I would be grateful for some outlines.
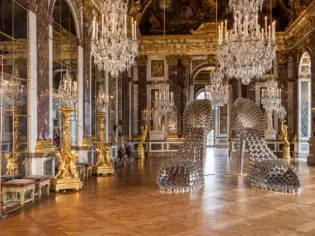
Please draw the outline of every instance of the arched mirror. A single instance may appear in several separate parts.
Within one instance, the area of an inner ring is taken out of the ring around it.
[[[26,170],[25,166],[28,155],[27,150],[28,146],[27,133],[27,114],[27,91],[28,69],[28,15],[25,1],[5,0],[7,1],[0,1],[0,86],[0,114],[1,118],[0,125],[1,164],[0,173],[2,177],[12,179],[26,174]]]
[[[78,72],[77,71],[78,66],[77,63],[77,35],[75,25],[74,18],[71,11],[69,6],[66,0],[56,0],[53,11],[53,85],[54,93],[56,93],[58,89],[61,80],[63,76],[67,73],[71,75],[74,81],[76,81]],[[58,110],[59,105],[56,100],[54,100],[53,109],[54,110],[53,115],[53,130],[54,142],[57,147],[58,145],[59,147],[62,133],[62,122],[60,113]],[[74,144],[76,143],[77,112],[73,112],[71,116],[71,143]]]

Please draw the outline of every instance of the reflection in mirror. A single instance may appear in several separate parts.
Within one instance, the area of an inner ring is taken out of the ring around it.
[[[65,0],[56,0],[54,7],[53,16],[54,20],[53,25],[53,89],[55,94],[57,94],[59,85],[67,70],[75,82],[77,79],[77,38],[72,13],[68,5]],[[60,141],[62,138],[62,117],[58,109],[62,105],[55,96],[53,103],[53,141],[55,146],[60,148]],[[71,134],[71,143],[73,146],[76,142],[77,113],[75,112],[71,114],[71,126],[70,130]],[[74,105],[75,109],[76,109],[76,104]]]
[[[5,55],[2,61],[0,57],[0,67],[1,87],[0,91],[1,97],[0,107],[1,111],[1,130],[0,134],[1,160],[0,174],[2,179],[6,181],[12,179],[25,176],[27,170],[25,164],[28,156],[27,149],[28,144],[27,135],[27,91],[28,69],[28,21],[27,16],[26,1],[18,0],[0,0],[0,55]]]

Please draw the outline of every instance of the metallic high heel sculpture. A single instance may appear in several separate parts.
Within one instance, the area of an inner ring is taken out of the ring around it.
[[[183,120],[185,140],[182,149],[177,152],[174,157],[168,160],[160,170],[157,177],[157,184],[159,189],[168,192],[187,192],[199,189],[204,186],[203,165],[203,160],[205,156],[206,135],[213,129],[214,117],[210,101],[206,100],[196,100],[186,107]]]
[[[284,161],[278,159],[268,147],[264,139],[264,130],[265,118],[261,109],[252,101],[248,99],[240,98],[235,101],[232,109],[231,120],[233,120],[231,128],[237,133],[237,148],[239,171],[242,172],[243,167],[244,153],[245,147],[249,152],[248,180],[252,188],[253,187],[274,190],[274,191],[291,192],[297,191],[301,187],[297,174],[297,172],[294,166]]]

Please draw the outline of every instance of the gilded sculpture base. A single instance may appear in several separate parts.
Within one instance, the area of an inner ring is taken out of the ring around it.
[[[283,154],[282,158],[285,159],[291,159],[290,152],[290,147],[288,146],[284,146],[283,149]]]
[[[83,182],[78,178],[68,178],[70,179],[64,178],[66,179],[53,179],[51,182],[51,190],[55,192],[59,192],[59,190],[74,190],[79,191],[83,186]]]
[[[38,153],[50,153],[55,152],[55,146],[53,145],[51,140],[37,140],[35,152]]]
[[[113,167],[110,165],[105,165],[103,166],[94,166],[92,170],[92,173],[96,175],[113,175],[115,171]]]
[[[144,147],[143,147],[142,143],[139,143],[138,148],[138,159],[145,159]]]

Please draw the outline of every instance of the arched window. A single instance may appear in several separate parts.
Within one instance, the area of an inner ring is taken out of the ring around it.
[[[207,139],[207,143],[206,145],[211,147],[215,146],[215,132],[214,130],[210,130],[212,131],[208,134]],[[196,93],[195,100],[201,100],[206,99],[206,93],[205,89],[201,89]]]
[[[309,53],[305,52],[302,56],[300,61],[299,68],[298,93],[299,91],[298,98],[298,102],[299,106],[298,113],[298,125],[299,147],[299,153],[309,153],[309,146],[307,142],[311,134],[311,59]]]
[[[196,93],[196,100],[201,100],[206,99],[206,93],[204,89],[200,90]]]

